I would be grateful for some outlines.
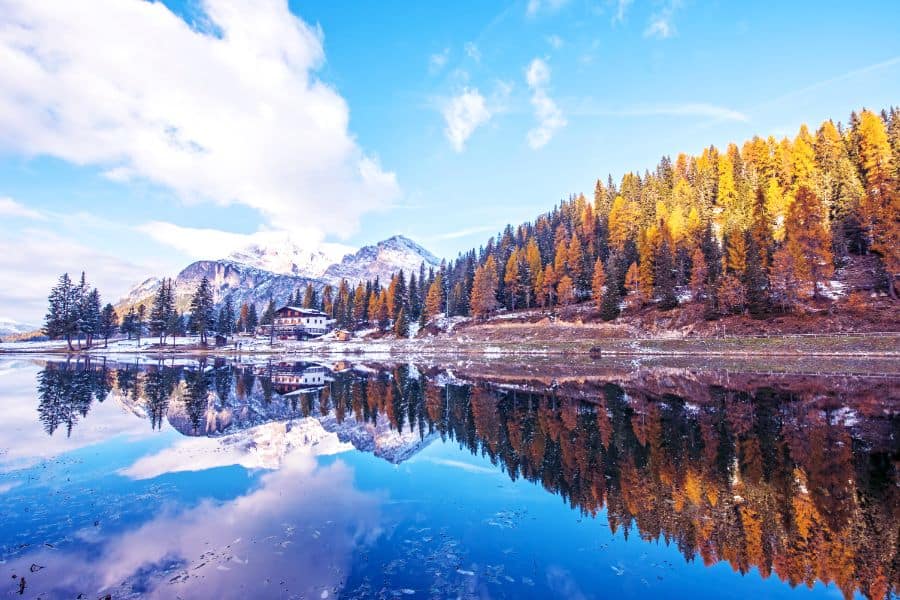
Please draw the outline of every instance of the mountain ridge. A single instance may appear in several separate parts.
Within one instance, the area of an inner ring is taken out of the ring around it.
[[[191,297],[203,277],[207,277],[212,285],[214,302],[218,305],[230,296],[237,307],[246,302],[255,304],[260,311],[271,297],[278,303],[283,302],[298,289],[311,284],[319,294],[326,285],[337,286],[343,278],[354,286],[359,282],[377,277],[384,281],[400,270],[410,273],[424,263],[426,269],[439,267],[440,260],[421,245],[402,235],[394,235],[375,244],[365,246],[353,252],[344,253],[341,259],[322,268],[322,257],[332,256],[341,245],[333,244],[321,252],[298,245],[288,238],[284,248],[255,244],[234,252],[224,259],[194,261],[181,270],[174,279],[175,284],[176,306],[181,312],[188,309]],[[162,281],[159,277],[150,277],[133,287],[116,305],[120,316],[130,308],[143,303],[148,309]],[[294,258],[312,258],[300,265]],[[317,276],[306,274],[315,272],[321,273]]]

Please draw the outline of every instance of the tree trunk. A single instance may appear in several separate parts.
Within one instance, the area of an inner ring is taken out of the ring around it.
[[[72,345],[71,335],[67,335],[66,338],[67,343],[69,351],[73,351],[74,349]]]

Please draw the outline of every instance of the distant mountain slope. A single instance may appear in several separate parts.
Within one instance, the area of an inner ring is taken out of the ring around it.
[[[253,302],[261,310],[271,297],[278,303],[284,302],[297,288],[305,288],[310,282],[319,293],[327,283],[337,286],[344,277],[353,285],[362,280],[379,277],[383,282],[402,269],[408,274],[424,262],[426,269],[439,266],[439,260],[423,247],[402,236],[394,236],[375,245],[365,247],[356,252],[345,254],[340,262],[322,266],[337,251],[345,248],[336,244],[327,244],[320,250],[303,249],[289,240],[284,248],[273,246],[254,246],[235,253],[226,259],[197,261],[184,268],[175,278],[176,303],[179,310],[185,311],[189,306],[191,297],[204,276],[212,283],[214,301],[218,304],[230,296],[236,305]],[[149,307],[161,283],[160,278],[150,278],[133,287],[117,306],[119,314],[142,303]],[[270,270],[257,265],[268,265]],[[320,273],[316,277],[309,273]]]
[[[7,318],[0,317],[0,336],[16,335],[31,332],[37,330],[39,326],[20,322]]]
[[[329,266],[339,261],[346,255],[355,251],[352,247],[333,243],[324,243],[315,245],[305,244],[291,237],[280,234],[274,234],[266,242],[251,245],[230,254],[226,259],[262,270],[278,274],[315,278],[321,277]]]
[[[402,269],[408,275],[413,271],[417,271],[421,263],[425,262],[425,268],[439,267],[440,260],[424,248],[404,236],[397,235],[373,245],[364,247],[355,253],[345,256],[341,262],[329,266],[322,277],[329,282],[336,283],[343,279],[353,282],[379,277],[383,281],[389,279],[393,274]]]

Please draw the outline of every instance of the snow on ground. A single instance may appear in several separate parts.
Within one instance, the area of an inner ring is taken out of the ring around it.
[[[830,280],[823,283],[821,287],[821,291],[822,295],[830,299],[836,300],[842,297],[846,294],[846,287],[845,283],[835,280]]]

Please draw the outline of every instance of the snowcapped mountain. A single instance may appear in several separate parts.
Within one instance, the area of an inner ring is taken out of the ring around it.
[[[399,270],[403,270],[408,277],[411,272],[418,271],[420,264],[425,263],[426,270],[431,267],[439,268],[440,260],[420,245],[401,235],[396,235],[375,245],[365,246],[355,253],[346,255],[341,262],[328,267],[323,276],[329,282],[336,283],[343,279],[353,282],[379,277],[383,281],[388,279]]]
[[[13,335],[31,332],[40,328],[38,326],[19,322],[8,318],[0,317],[0,336],[7,335]]]
[[[278,274],[317,278],[321,277],[329,266],[341,260],[345,255],[354,252],[353,248],[341,244],[331,243],[312,244],[303,242],[280,232],[274,232],[262,243],[256,243],[234,252],[227,257],[228,260]]]
[[[343,253],[349,248],[336,244],[323,244],[312,249],[284,236],[272,237],[272,243],[255,244],[219,260],[201,260],[188,265],[175,277],[176,304],[179,310],[187,310],[190,299],[203,277],[207,278],[212,285],[214,301],[218,304],[228,297],[238,306],[244,302],[256,304],[260,311],[271,297],[277,304],[282,303],[299,288],[305,288],[310,282],[319,293],[326,284],[338,285],[344,277],[354,286],[358,281],[379,277],[384,282],[401,269],[408,275],[424,262],[426,269],[439,266],[439,260],[427,250],[404,236],[394,236],[375,245],[365,247],[355,252]],[[158,278],[149,278],[132,288],[117,306],[120,314],[129,308],[143,303],[149,308],[162,280]]]

